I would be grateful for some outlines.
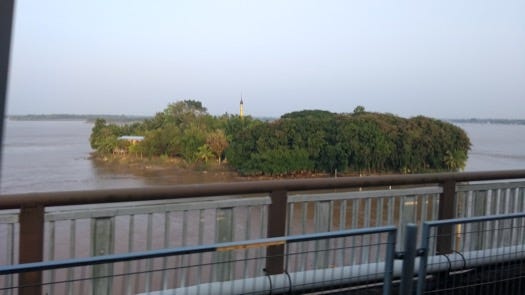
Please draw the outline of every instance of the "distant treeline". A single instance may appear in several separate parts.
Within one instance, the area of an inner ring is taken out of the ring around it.
[[[447,121],[455,123],[466,123],[485,124],[496,124],[517,125],[525,125],[525,119],[487,119],[472,118],[468,119],[451,119],[447,120]]]
[[[89,114],[28,114],[26,115],[8,115],[7,118],[11,120],[28,121],[45,121],[62,120],[94,122],[98,119],[103,119],[109,122],[133,122],[142,121],[153,118],[149,116],[123,115],[125,114],[117,115],[106,114],[101,115]],[[468,119],[446,119],[445,121],[456,123],[494,124],[523,125],[525,125],[525,119],[494,119],[470,118]],[[278,118],[266,117],[258,117],[257,120],[264,121],[273,121]]]
[[[146,116],[120,115],[102,115],[80,114],[30,114],[26,115],[10,115],[6,117],[11,120],[26,121],[81,121],[94,122],[98,119],[103,119],[109,122],[121,123],[125,123],[138,121],[142,121],[151,117]]]
[[[199,101],[187,100],[170,104],[163,112],[157,113],[155,117],[131,124],[121,125],[109,124],[103,119],[97,119],[90,138],[91,146],[101,154],[114,153],[151,156],[178,157],[191,163],[216,159],[220,164],[225,157],[229,165],[243,175],[284,175],[317,172],[398,172],[407,173],[433,171],[455,171],[465,166],[470,145],[470,141],[463,129],[446,122],[421,116],[405,119],[394,115],[366,112],[363,107],[357,107],[353,113],[338,114],[319,110],[310,110],[288,113],[273,121],[262,121],[248,116],[243,118],[233,115],[210,116]],[[145,137],[142,141],[134,142],[117,139],[124,135],[137,135]]]

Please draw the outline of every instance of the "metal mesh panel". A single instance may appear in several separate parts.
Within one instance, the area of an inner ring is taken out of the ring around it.
[[[389,251],[393,254],[395,246],[395,236],[390,233],[376,233],[333,239],[327,239],[289,244],[286,257],[287,271],[290,275],[294,290],[322,289],[327,290],[341,289],[350,290],[373,288],[381,290],[386,268],[392,268],[394,263],[387,258]]]
[[[292,290],[317,290],[325,288],[332,289],[341,287],[360,288],[372,287],[380,289],[385,281],[389,287],[393,271],[393,258],[396,228],[376,228],[257,240],[251,241],[222,243],[205,246],[200,246],[155,250],[130,254],[117,254],[102,256],[98,262],[89,258],[40,263],[40,268],[44,273],[44,285],[47,290],[51,289],[58,294],[65,294],[71,290],[76,294],[134,294],[138,293],[153,294],[262,294],[284,292]],[[266,248],[285,244],[285,255],[281,258],[286,260],[286,268],[282,274],[267,275],[263,269],[268,258]],[[12,286],[1,291],[17,293],[21,286]],[[129,264],[148,266],[134,270],[129,268]],[[369,263],[361,263],[365,252]],[[111,274],[99,270],[112,269]],[[323,243],[326,247],[319,248],[319,243]],[[356,265],[354,257],[358,257]]]
[[[420,286],[420,293],[431,294],[523,294],[525,290],[525,214],[508,214],[466,219],[461,219],[439,222],[429,222],[423,232],[424,238],[422,247],[427,248],[439,240],[438,229],[442,227],[452,227],[452,233],[453,251],[449,253],[440,253],[436,251],[429,251],[428,257],[424,257],[420,269],[420,276],[426,279],[420,279],[420,284],[424,284],[424,288]]]

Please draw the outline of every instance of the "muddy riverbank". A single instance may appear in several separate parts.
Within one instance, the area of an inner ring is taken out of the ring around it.
[[[330,175],[325,173],[307,173],[294,175],[280,176],[244,176],[240,174],[225,163],[220,165],[216,162],[188,164],[181,160],[176,158],[148,158],[117,156],[100,156],[92,155],[91,159],[96,168],[107,173],[111,173],[115,175],[120,175],[131,174],[137,177],[144,178],[149,184],[156,185],[179,184],[226,182],[279,179],[309,178],[316,177],[330,177]]]

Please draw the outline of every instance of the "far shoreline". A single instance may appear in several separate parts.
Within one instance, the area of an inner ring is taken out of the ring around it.
[[[153,118],[153,116],[116,114],[102,114],[98,115],[94,114],[20,114],[16,115],[7,115],[6,119],[14,121],[85,121],[91,123],[100,118],[112,123],[126,123],[137,122]],[[494,118],[441,118],[440,120],[453,123],[461,124],[465,123],[478,124],[489,124],[512,125],[525,125],[525,119]],[[278,118],[267,117],[259,118],[255,117],[256,119],[273,120]]]

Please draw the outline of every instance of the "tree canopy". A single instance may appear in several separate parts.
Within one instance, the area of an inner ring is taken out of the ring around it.
[[[324,172],[329,173],[350,171],[357,172],[398,172],[407,173],[433,171],[457,171],[465,166],[470,145],[470,140],[461,128],[443,121],[421,116],[408,119],[389,114],[367,112],[362,106],[356,107],[353,113],[336,113],[320,110],[305,110],[286,114],[273,121],[258,120],[249,116],[241,117],[233,115],[211,116],[200,102],[193,100],[185,100],[169,104],[165,110],[142,122],[124,125],[109,124],[101,118],[95,122],[90,139],[91,146],[99,153],[106,154],[124,150],[134,155],[179,157],[191,163],[199,161],[207,162],[214,157],[220,165],[224,158],[231,167],[245,175],[283,175],[310,172]],[[145,140],[138,142],[128,142],[117,139],[124,135],[143,135]]]

